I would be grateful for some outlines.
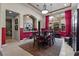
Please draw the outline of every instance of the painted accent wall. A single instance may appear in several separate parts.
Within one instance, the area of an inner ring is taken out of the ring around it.
[[[6,42],[5,38],[6,40],[6,28],[4,28],[6,27],[2,28],[2,44],[5,44]]]
[[[45,28],[48,29],[49,27],[49,16],[46,16],[45,23]]]
[[[66,12],[65,10],[65,14],[66,26],[66,36],[70,36],[71,34],[71,24],[72,12],[71,14],[72,11],[71,10],[67,10]]]
[[[66,30],[64,31],[62,31],[60,32],[61,36],[70,36],[71,34],[71,26],[72,20],[71,22],[72,18],[72,10],[67,10],[63,13],[65,13],[64,17],[65,15],[65,21],[66,25],[65,26]]]

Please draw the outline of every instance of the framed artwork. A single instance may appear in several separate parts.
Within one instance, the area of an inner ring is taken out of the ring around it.
[[[18,19],[15,19],[15,24],[18,24]]]
[[[15,19],[15,30],[18,30],[18,19]]]
[[[15,25],[15,30],[18,30],[18,25]]]
[[[31,31],[33,26],[32,27],[32,23],[26,23],[25,26],[25,30],[30,31]]]

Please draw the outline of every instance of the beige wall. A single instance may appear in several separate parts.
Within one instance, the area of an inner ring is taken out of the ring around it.
[[[2,6],[1,6],[4,13],[6,9],[14,11],[20,14],[20,20],[21,18],[20,23],[20,27],[23,27],[23,22],[22,18],[23,20],[23,15],[29,14],[34,16],[38,19],[36,20],[42,20],[42,15],[39,14],[34,11],[27,6],[23,6],[25,5],[14,3],[16,4],[2,4]],[[4,23],[3,26],[5,26],[5,21],[2,22]],[[5,18],[4,15],[3,18]]]
[[[23,28],[23,15],[29,14],[35,16],[37,19],[37,21],[40,20],[41,22],[41,27],[44,27],[44,22],[43,24],[44,20],[44,16],[43,18],[42,14],[40,14],[33,9],[32,9],[27,6],[25,6],[19,3],[2,3],[1,5],[0,3],[1,8],[0,6],[0,18],[1,16],[0,23],[0,46],[1,44],[1,31],[2,33],[1,29],[2,27],[6,27],[6,16],[5,12],[6,10],[10,10],[16,12],[20,14],[19,17],[19,28]],[[39,24],[38,23],[38,22],[35,23]]]

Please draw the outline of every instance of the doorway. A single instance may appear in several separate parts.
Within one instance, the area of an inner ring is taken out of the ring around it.
[[[8,19],[7,17],[6,22],[6,35],[7,39],[6,42],[10,41],[12,38],[12,19]]]
[[[11,43],[11,42],[14,42],[17,41],[18,38],[15,38],[20,36],[15,36],[15,34],[19,34],[19,32],[18,32],[18,22],[17,22],[17,25],[16,25],[16,21],[15,20],[17,20],[18,21],[19,18],[18,16],[19,16],[19,13],[16,13],[17,12],[11,11],[11,10],[6,10],[6,43]],[[17,26],[17,27],[16,27]]]

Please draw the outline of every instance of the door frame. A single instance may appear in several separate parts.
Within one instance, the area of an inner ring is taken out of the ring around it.
[[[13,12],[18,13],[17,17],[18,16],[18,40],[20,40],[20,26],[19,23],[20,23],[20,14],[17,12],[14,11]],[[9,10],[9,9],[7,9],[5,10],[5,19],[8,18],[6,17],[7,15],[6,15],[6,10]],[[6,44],[6,38],[4,40],[5,40],[5,43],[4,44]],[[6,20],[5,20],[5,24],[6,24]],[[6,25],[5,25],[5,28],[6,28]],[[13,34],[12,34],[12,37],[13,37]],[[5,35],[5,37],[8,37]],[[14,20],[15,20],[15,17]],[[11,10],[12,11],[12,10]],[[13,20],[13,19],[12,19]],[[13,31],[13,30],[12,31]],[[6,33],[6,32],[5,32]],[[12,32],[13,33],[13,32]],[[13,39],[13,38],[12,38]]]

